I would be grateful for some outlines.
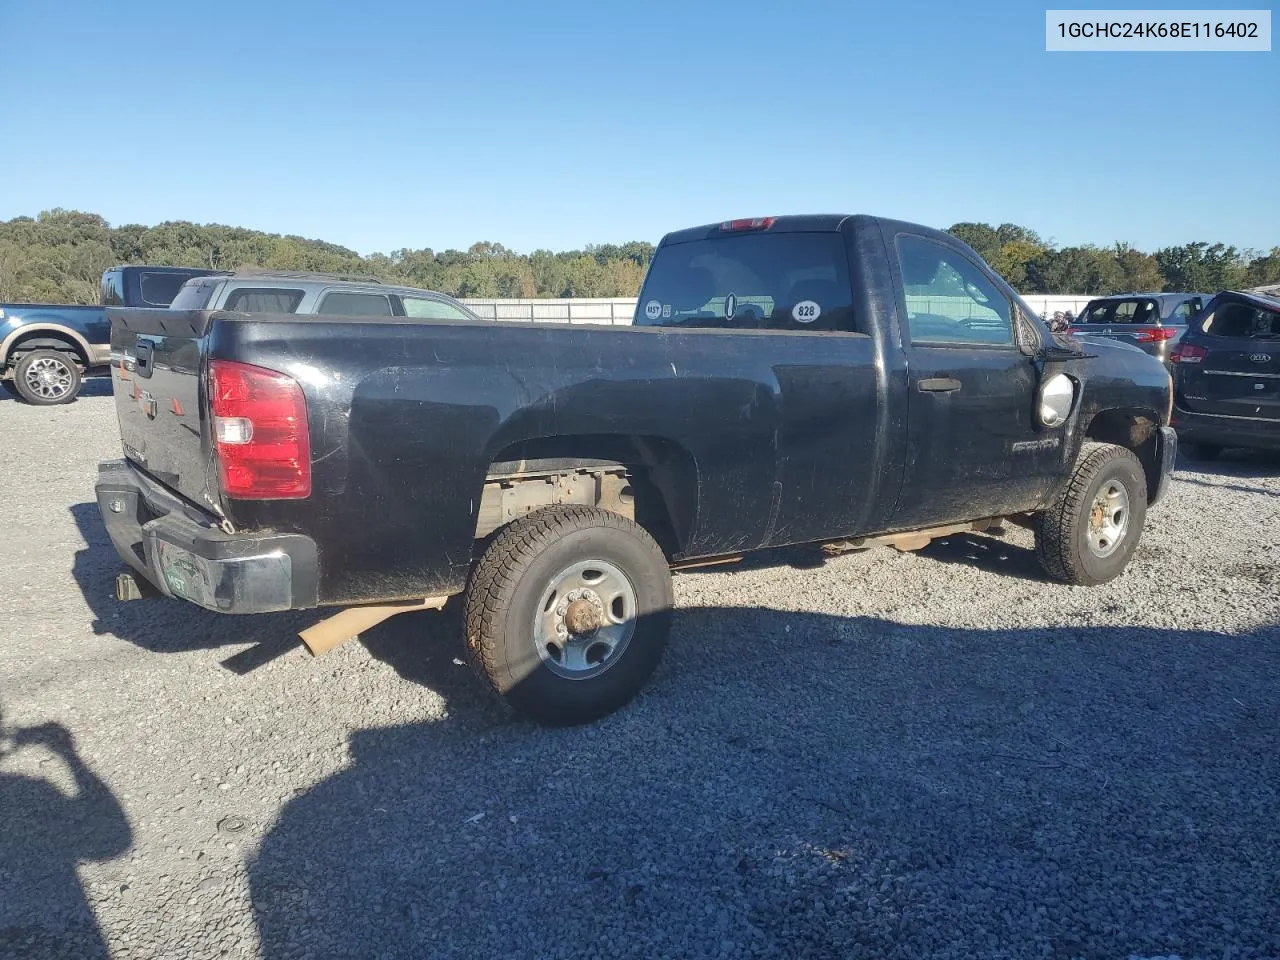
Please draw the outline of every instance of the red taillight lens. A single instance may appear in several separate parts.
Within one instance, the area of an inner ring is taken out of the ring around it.
[[[735,219],[730,221],[722,222],[720,229],[726,231],[761,230],[770,228],[776,220],[776,217],[764,217],[762,218],[753,218]]]
[[[1138,332],[1135,337],[1135,341],[1141,343],[1151,343],[1168,341],[1176,336],[1178,331],[1172,327],[1163,327],[1147,330],[1143,330]]]
[[[1171,363],[1196,364],[1203,362],[1207,354],[1206,348],[1192,344],[1180,344],[1170,355]]]
[[[209,394],[213,417],[214,442],[218,451],[221,488],[228,497],[242,499],[280,499],[309,497],[311,487],[308,420],[305,399],[299,383],[284,374],[237,362],[212,360],[209,367]]]

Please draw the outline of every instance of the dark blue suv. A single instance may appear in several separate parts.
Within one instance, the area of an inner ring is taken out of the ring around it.
[[[1280,449],[1280,297],[1224,290],[1188,326],[1171,358],[1174,372],[1174,409],[1171,422],[1191,455],[1210,460],[1226,446]]]

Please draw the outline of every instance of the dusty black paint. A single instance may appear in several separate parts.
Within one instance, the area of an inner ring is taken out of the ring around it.
[[[1165,423],[1169,381],[1159,362],[1131,348],[1101,342],[1048,361],[1029,355],[1052,340],[1001,279],[989,276],[1023,313],[1031,348],[913,347],[907,340],[901,282],[891,251],[895,234],[905,231],[935,239],[978,260],[968,247],[937,231],[868,217],[782,218],[774,229],[840,231],[848,249],[858,332],[592,327],[522,323],[496,325],[381,318],[331,318],[113,310],[113,350],[131,356],[141,341],[153,344],[154,362],[145,387],[159,402],[154,420],[132,396],[139,372],[114,371],[125,450],[165,484],[207,508],[216,502],[239,529],[304,534],[318,545],[320,604],[408,597],[461,589],[468,573],[481,490],[490,462],[530,441],[612,440],[609,451],[569,447],[578,455],[617,458],[615,447],[633,451],[667,501],[680,560],[1037,509],[1061,483],[1094,416],[1109,409]],[[314,490],[307,501],[219,500],[211,457],[202,375],[210,358],[235,359],[292,374],[307,394]],[[1081,387],[1077,412],[1066,425],[1047,432],[1035,422],[1036,389],[1046,370],[1067,372]],[[953,377],[962,387],[950,393],[922,393],[918,380]]]

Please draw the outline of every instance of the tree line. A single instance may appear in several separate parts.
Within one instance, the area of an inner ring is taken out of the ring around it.
[[[221,225],[173,221],[151,226],[133,224],[113,227],[96,214],[54,208],[34,218],[23,216],[0,222],[0,302],[97,303],[102,271],[115,264],[142,263],[227,269],[246,267],[367,275],[386,281],[440,291],[462,298],[635,297],[655,248],[646,242],[594,245],[571,251],[536,250],[524,255],[492,242],[478,242],[466,250],[405,249],[365,256],[333,243]],[[968,243],[1021,293],[1101,294],[1128,291],[1184,290],[1205,292],[1280,282],[1280,246],[1265,253],[1214,243],[1191,243],[1146,253],[1127,245],[1059,247],[1030,230],[1013,224],[958,223],[948,231]]]

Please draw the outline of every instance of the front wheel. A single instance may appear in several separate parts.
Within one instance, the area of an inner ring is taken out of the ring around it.
[[[13,382],[20,397],[31,405],[53,405],[71,402],[78,395],[81,385],[81,375],[78,364],[66,354],[57,350],[38,349],[24,355],[15,365]]]
[[[1139,459],[1128,449],[1110,444],[1085,443],[1066,488],[1049,508],[1036,516],[1035,531],[1037,557],[1044,571],[1052,578],[1073,585],[1099,585],[1115,579],[1124,571],[1138,544],[1145,521],[1147,490],[1145,473]]]
[[[673,594],[668,560],[652,537],[635,522],[599,508],[570,505],[541,509],[504,527],[474,566],[465,601],[465,625],[468,657],[474,670],[487,685],[519,711],[542,724],[557,726],[590,722],[617,710],[636,695],[656,669],[668,639]]]

